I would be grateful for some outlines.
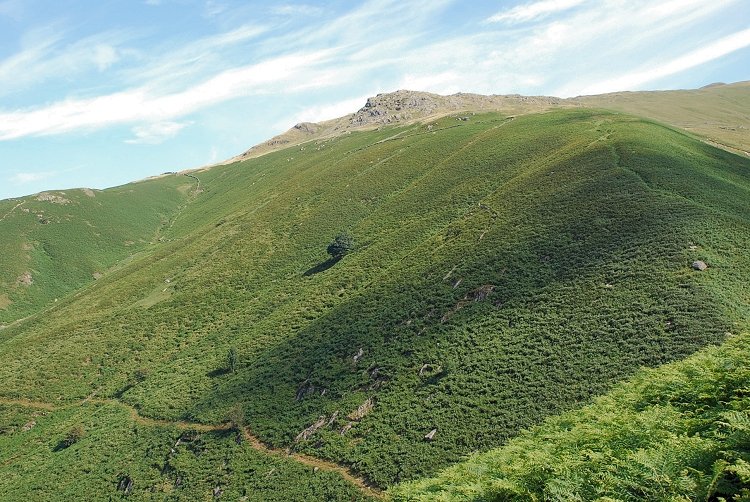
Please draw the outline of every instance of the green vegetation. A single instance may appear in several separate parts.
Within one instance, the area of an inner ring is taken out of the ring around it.
[[[404,484],[391,491],[395,501],[580,500],[617,500],[622,501],[655,500],[750,500],[750,368],[747,364],[750,354],[750,335],[746,334],[717,347],[713,347],[683,361],[652,370],[639,372],[632,380],[618,386],[589,406],[549,419],[542,425],[523,433],[501,448],[472,456],[467,461],[443,471],[437,478]]]
[[[283,498],[345,499],[368,496],[334,472],[269,454],[263,444],[342,464],[380,488],[436,473],[473,452],[496,448],[546,418],[582,406],[639,370],[678,360],[750,327],[750,255],[744,252],[750,239],[750,161],[649,121],[607,112],[572,110],[509,118],[495,114],[473,115],[466,121],[447,116],[430,124],[390,127],[313,142],[236,164],[195,172],[203,192],[185,198],[178,213],[141,252],[45,311],[0,330],[0,398],[72,406],[51,413],[49,435],[44,444],[30,442],[23,431],[0,437],[0,497],[54,492],[56,483],[87,474],[87,483],[61,492],[69,498],[116,495],[120,482],[144,499],[168,485],[174,498],[207,498],[219,484],[230,500],[243,494]],[[162,474],[163,460],[179,437],[178,421],[209,427],[201,436],[208,454],[180,457],[191,487]],[[342,228],[358,237],[357,251],[327,268],[325,248]],[[110,454],[69,469],[59,459],[82,448],[111,443]],[[241,441],[222,428],[238,403],[249,429],[263,442]],[[55,453],[47,446],[81,423],[87,434],[71,447]],[[131,186],[157,192],[186,178],[169,176]],[[142,416],[169,422],[138,423],[115,403],[131,405]],[[19,403],[0,422],[0,430],[18,421]],[[232,372],[228,355],[233,347],[242,360]],[[690,268],[695,259],[709,264],[701,273]],[[104,402],[72,408],[93,395]]]

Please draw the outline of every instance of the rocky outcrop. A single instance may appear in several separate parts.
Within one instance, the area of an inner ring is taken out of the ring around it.
[[[565,100],[556,97],[508,95],[483,95],[467,93],[459,93],[447,96],[417,91],[400,90],[390,93],[384,93],[368,98],[364,106],[352,114],[319,123],[305,122],[298,123],[289,130],[251,148],[240,155],[228,160],[224,164],[256,157],[291,146],[298,145],[313,140],[321,140],[345,134],[358,129],[370,129],[391,124],[406,124],[461,112],[461,115],[455,118],[459,121],[469,121],[471,113],[478,112],[499,111],[510,115],[541,111],[565,104]]]

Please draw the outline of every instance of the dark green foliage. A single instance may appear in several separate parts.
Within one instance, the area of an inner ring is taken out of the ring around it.
[[[746,393],[750,382],[750,335],[744,335],[719,347],[708,349],[684,361],[641,373],[585,408],[556,417],[512,440],[502,448],[473,456],[465,462],[448,469],[435,478],[397,486],[391,493],[396,501],[577,500],[613,500],[628,501],[651,500],[750,500],[750,396]]]
[[[83,438],[84,434],[83,428],[79,425],[76,425],[69,429],[65,436],[61,442],[63,447],[67,448],[71,446],[79,441]]]
[[[348,233],[339,233],[327,247],[327,252],[333,259],[339,259],[352,251],[355,246],[354,240]]]

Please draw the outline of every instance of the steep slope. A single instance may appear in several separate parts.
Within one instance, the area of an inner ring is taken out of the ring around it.
[[[351,466],[380,487],[436,472],[472,451],[493,448],[552,414],[579,406],[641,368],[677,360],[748,326],[750,258],[742,252],[750,241],[750,161],[651,122],[620,115],[579,109],[516,117],[488,114],[358,132],[270,154],[238,164],[195,172],[203,190],[163,233],[163,242],[46,312],[0,331],[0,397],[66,405],[94,396],[133,405],[142,416],[219,425],[238,404],[253,432],[266,442]],[[335,263],[326,259],[325,246],[340,231],[349,231],[359,243],[354,253]],[[176,473],[160,466],[135,485],[141,498],[162,484],[174,487]],[[3,470],[23,473],[31,457],[1,448]],[[118,482],[109,470],[100,474],[96,491],[113,490]],[[4,493],[24,494],[24,474],[17,474]],[[240,356],[235,373],[227,370],[227,353],[232,346]],[[170,443],[155,438],[148,448],[168,452]],[[691,262],[701,259],[710,265],[703,273],[692,270]],[[87,423],[97,431],[109,427],[104,419]],[[91,449],[93,439],[83,439],[78,447]]]
[[[143,249],[158,238],[160,230],[167,226],[190,196],[195,187],[195,181],[189,178],[172,176],[147,182],[135,183],[108,190],[75,189],[62,191],[45,192],[27,197],[0,201],[0,315],[0,325],[37,312],[57,299],[102,276],[109,268]]]

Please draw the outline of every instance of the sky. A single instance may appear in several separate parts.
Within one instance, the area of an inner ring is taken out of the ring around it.
[[[306,2],[203,0],[0,0],[0,200],[46,190],[78,187],[107,188],[163,172],[198,167],[230,158],[302,121],[321,121],[356,111],[370,95],[402,89],[436,92],[570,96],[629,90],[694,88],[715,82],[750,81],[750,0],[533,0],[527,1],[441,0],[315,1]]]

